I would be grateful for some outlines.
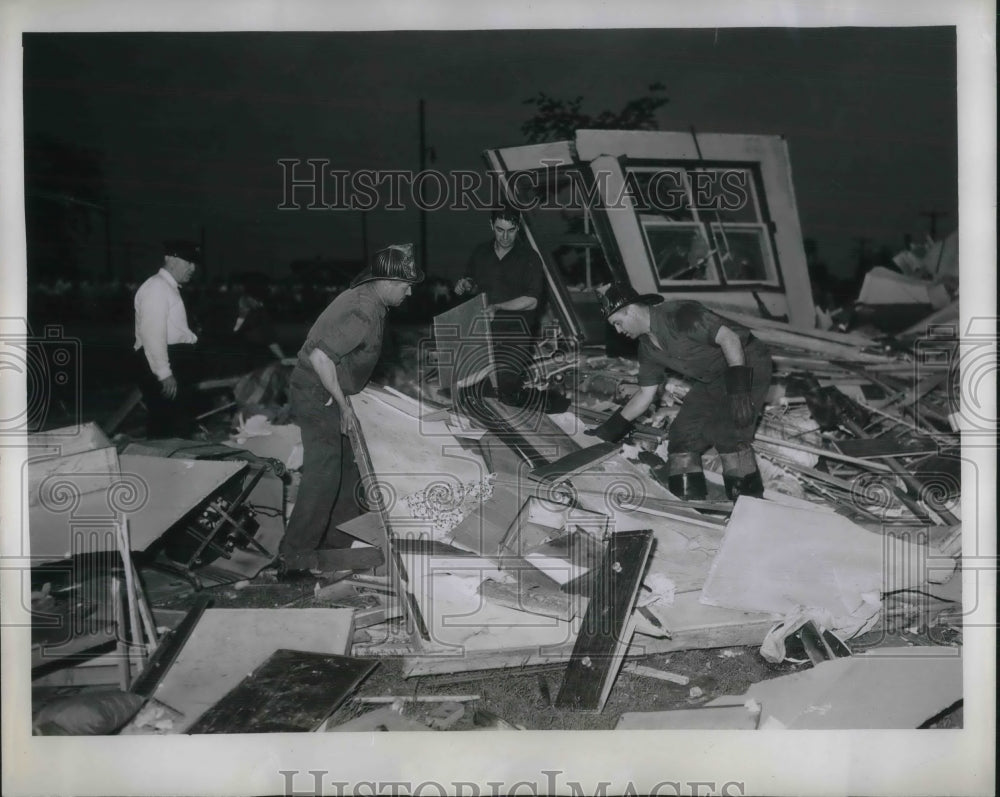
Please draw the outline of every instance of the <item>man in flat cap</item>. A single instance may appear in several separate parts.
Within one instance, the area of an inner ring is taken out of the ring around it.
[[[202,259],[199,245],[189,241],[173,240],[165,243],[164,265],[140,286],[134,297],[135,318],[134,367],[137,382],[147,408],[147,436],[151,438],[184,437],[190,433],[193,421],[190,405],[194,362],[194,346],[199,338],[190,330],[180,287],[189,282]]]
[[[412,244],[391,245],[375,253],[369,267],[352,280],[350,288],[336,297],[318,317],[300,350],[290,381],[291,406],[294,417],[301,429],[304,453],[302,477],[294,507],[280,548],[282,576],[293,578],[316,567],[315,553],[329,530],[333,539],[336,532],[331,526],[331,518],[340,490],[344,450],[343,438],[357,422],[346,397],[360,392],[368,381],[380,355],[387,311],[401,304],[425,276],[415,263]]]
[[[588,432],[610,442],[619,442],[633,429],[634,421],[648,409],[667,368],[689,379],[693,383],[668,431],[668,461],[653,466],[653,475],[673,493],[684,500],[703,500],[708,492],[701,460],[702,454],[713,445],[721,456],[726,494],[733,501],[740,494],[761,497],[764,489],[752,446],[756,421],[769,387],[773,366],[769,351],[746,327],[723,318],[697,302],[689,300],[666,301],[658,294],[638,294],[628,283],[614,283],[598,294],[605,317],[618,332],[639,341],[639,391],[604,423]]]

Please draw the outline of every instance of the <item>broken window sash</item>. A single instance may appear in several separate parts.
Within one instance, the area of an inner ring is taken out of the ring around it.
[[[780,284],[777,264],[766,213],[753,171],[744,167],[701,166],[695,167],[671,167],[631,166],[626,168],[626,184],[637,212],[656,281],[660,289],[679,285]]]

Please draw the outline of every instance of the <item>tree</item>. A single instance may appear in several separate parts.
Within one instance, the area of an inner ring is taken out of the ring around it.
[[[534,106],[536,110],[533,116],[521,125],[521,130],[528,142],[532,144],[558,140],[571,139],[577,129],[601,129],[654,130],[659,129],[655,114],[657,110],[669,102],[668,98],[661,95],[665,85],[658,82],[648,85],[649,94],[630,100],[618,111],[605,110],[594,116],[582,112],[583,96],[578,96],[570,100],[554,98],[541,90],[536,96],[524,100],[524,104]]]

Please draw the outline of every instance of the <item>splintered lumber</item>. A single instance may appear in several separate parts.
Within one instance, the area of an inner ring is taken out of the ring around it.
[[[556,703],[557,707],[572,710],[600,712],[604,706],[630,640],[632,625],[630,620],[652,545],[653,531],[647,529],[621,532],[612,535],[601,566],[596,577],[592,594]]]
[[[623,666],[623,671],[638,675],[674,683],[680,685],[686,685],[690,682],[690,677],[630,662]]]
[[[811,453],[821,457],[858,466],[865,469],[883,472],[892,472],[889,467],[880,463],[847,455],[846,453],[838,453],[833,451],[762,434],[757,434],[754,439],[760,442],[775,446],[784,447],[799,451]]]
[[[893,457],[885,457],[884,462],[904,483],[907,487],[915,492],[917,496],[922,497],[925,491],[923,483],[911,473],[909,469]],[[944,525],[954,525],[960,522],[947,508],[936,506],[927,506],[926,511],[935,520]],[[890,488],[900,501],[918,517],[925,512],[920,504],[909,496],[905,491],[889,483]],[[867,439],[862,429],[852,420],[844,418],[843,425],[860,439]]]
[[[188,729],[186,733],[245,733],[313,731],[348,697],[376,666],[377,662],[337,655],[279,649],[205,713]]]
[[[562,592],[555,583],[544,583],[548,580],[540,573],[532,573],[533,568],[527,566],[513,571],[516,579],[516,584],[486,580],[479,586],[479,593],[486,599],[511,608],[536,614],[569,620],[577,614],[577,610],[584,600],[579,597]]]
[[[860,459],[890,456],[907,456],[937,453],[940,447],[937,440],[928,436],[904,439],[884,436],[870,439],[839,439],[833,441],[842,454]]]

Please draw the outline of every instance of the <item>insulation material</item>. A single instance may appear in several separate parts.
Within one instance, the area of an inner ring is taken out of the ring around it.
[[[792,508],[753,498],[739,497],[733,512],[721,547],[709,571],[701,597],[703,603],[754,612],[772,612],[783,616],[804,610],[839,635],[852,636],[874,622],[881,607],[881,593],[899,589],[924,588],[929,576],[927,546],[916,546],[893,537],[873,534],[835,513]]]
[[[432,539],[450,541],[451,532],[474,510],[493,496],[495,474],[490,474],[487,478],[463,483],[449,483],[441,482],[407,496],[402,500],[413,518],[429,523]]]

